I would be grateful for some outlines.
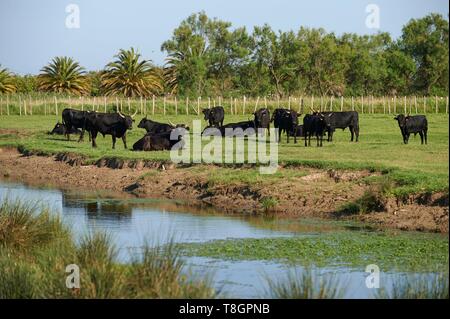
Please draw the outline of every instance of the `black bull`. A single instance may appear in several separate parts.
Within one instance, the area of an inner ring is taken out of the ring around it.
[[[224,109],[222,106],[218,106],[210,109],[206,109],[202,110],[204,117],[205,121],[208,121],[210,127],[218,127],[223,126],[224,116]]]
[[[112,135],[112,148],[115,149],[116,138],[122,138],[124,144],[124,148],[127,148],[126,141],[126,133],[128,129],[132,129],[133,120],[131,116],[127,116],[120,113],[102,113],[92,112],[86,115],[86,128],[90,131],[92,139],[92,146],[97,148],[96,140],[97,134],[100,133],[104,136],[107,135]]]
[[[139,122],[138,127],[138,128],[142,128],[146,130],[148,134],[149,133],[153,134],[159,134],[169,132],[175,128],[184,128],[189,131],[189,127],[184,124],[170,124],[162,123],[150,120],[146,117]]]
[[[394,118],[398,122],[402,135],[404,144],[408,144],[409,137],[411,133],[415,135],[418,133],[421,138],[421,144],[427,144],[428,123],[426,116],[422,115],[408,116],[401,114]]]
[[[65,126],[65,134],[68,140],[70,140],[70,134],[78,129],[81,129],[81,133],[78,141],[82,141],[84,136],[84,131],[89,130],[87,126],[87,115],[93,112],[86,111],[82,111],[68,108],[65,108],[62,112],[62,121]]]
[[[166,150],[179,149],[184,147],[184,142],[181,138],[188,132],[183,128],[175,128],[173,130],[157,134],[148,133],[143,137],[136,142],[133,146],[133,150],[138,151],[159,151]]]
[[[325,119],[326,125],[326,130],[328,134],[328,140],[330,143],[333,139],[333,134],[336,129],[344,129],[348,127],[350,131],[351,135],[351,141],[355,141],[358,142],[359,136],[359,117],[358,112],[354,111],[349,111],[345,112],[321,112]]]
[[[48,134],[52,135],[54,134],[58,135],[77,134],[81,134],[81,130],[77,129],[72,129],[69,131],[67,131],[67,129],[65,125],[61,123],[58,122],[55,126],[52,131],[48,132]]]

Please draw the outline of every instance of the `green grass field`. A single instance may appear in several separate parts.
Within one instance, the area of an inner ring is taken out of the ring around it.
[[[439,114],[428,114],[429,126],[428,145],[420,145],[420,136],[411,136],[409,145],[404,145],[398,126],[392,115],[369,114],[360,116],[360,141],[356,143],[349,143],[350,135],[348,130],[344,131],[338,130],[335,134],[333,143],[325,142],[323,148],[317,148],[314,141],[311,147],[305,147],[302,139],[297,144],[287,143],[284,135],[279,148],[279,162],[290,165],[301,165],[320,168],[367,169],[388,173],[396,182],[397,187],[403,193],[448,190],[449,130],[449,115]],[[133,130],[129,131],[127,139],[129,149],[125,151],[121,140],[117,141],[115,150],[111,149],[111,136],[97,138],[98,148],[93,150],[86,136],[84,143],[77,143],[74,135],[71,141],[67,141],[61,136],[52,136],[46,134],[61,117],[51,116],[32,115],[34,116],[0,116],[0,129],[4,130],[0,138],[0,146],[19,146],[26,150],[37,151],[47,154],[66,152],[78,153],[93,161],[103,157],[110,158],[160,160],[169,160],[169,151],[147,152],[134,152],[130,150],[134,142],[143,136],[145,131],[136,127],[141,117],[137,117]],[[200,118],[196,116],[174,115],[163,116],[159,115],[151,118],[163,122],[185,123],[192,127],[192,120]],[[248,116],[239,116],[226,115],[226,123],[248,120]],[[245,175],[248,180],[248,173],[241,172]],[[202,127],[207,124],[202,120]],[[259,173],[256,169],[253,175]]]

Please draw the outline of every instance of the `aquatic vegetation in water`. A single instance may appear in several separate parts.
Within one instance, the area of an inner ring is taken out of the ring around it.
[[[340,266],[360,268],[370,264],[377,264],[384,271],[396,270],[407,271],[441,271],[448,268],[449,261],[448,256],[449,247],[447,237],[435,234],[393,234],[386,232],[339,231],[335,233],[328,233],[317,236],[312,235],[306,236],[253,239],[237,239],[219,240],[203,243],[181,244],[185,254],[209,257],[242,260],[275,260],[283,262],[291,262],[303,265],[312,264],[318,266]]]

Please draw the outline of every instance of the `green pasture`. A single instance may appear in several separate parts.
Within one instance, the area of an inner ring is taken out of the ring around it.
[[[448,190],[449,130],[449,115],[439,114],[428,114],[429,126],[428,145],[421,145],[419,136],[411,136],[409,145],[404,145],[398,126],[392,115],[374,114],[360,114],[360,142],[350,143],[350,134],[348,130],[335,132],[333,143],[325,142],[322,148],[316,147],[313,139],[310,147],[305,147],[303,139],[299,139],[296,145],[293,140],[287,145],[285,136],[282,137],[278,153],[280,163],[290,166],[303,166],[320,168],[351,169],[368,169],[381,172],[393,179],[398,190],[404,193]],[[71,141],[66,141],[64,137],[48,135],[47,132],[52,129],[56,122],[61,120],[60,116],[50,115],[14,116],[0,116],[0,146],[9,146],[20,147],[24,150],[37,151],[43,154],[54,154],[62,152],[68,152],[80,154],[93,161],[102,158],[138,159],[155,160],[170,160],[169,151],[145,152],[131,152],[132,145],[145,134],[144,130],[136,127],[142,116],[137,115],[134,127],[127,135],[128,149],[124,149],[122,141],[118,140],[114,151],[111,147],[112,143],[110,135],[103,138],[100,134],[97,138],[98,149],[92,149],[86,134],[84,143],[77,143],[77,137],[73,136]],[[192,127],[192,120],[201,118],[195,115],[154,115],[152,119],[163,122],[184,123]],[[226,168],[223,173],[234,176],[233,181],[240,174],[244,174],[244,180],[251,180],[253,176],[259,175],[259,171],[254,168],[251,172]],[[226,115],[225,123],[248,120],[249,115]],[[263,175],[257,179],[271,178]],[[207,124],[202,121],[202,128]],[[204,146],[209,141],[203,141]]]

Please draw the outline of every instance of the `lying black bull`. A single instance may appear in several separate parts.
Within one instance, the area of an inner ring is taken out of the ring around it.
[[[81,134],[82,131],[80,129],[76,128],[71,128],[69,132],[67,132],[67,129],[65,125],[61,123],[58,122],[53,129],[53,130],[48,133],[48,134],[52,135],[56,134],[57,135],[76,134]]]
[[[347,111],[345,112],[321,112],[322,115],[324,115],[327,125],[326,130],[328,134],[328,140],[330,143],[333,139],[333,134],[336,129],[344,129],[348,127],[350,131],[351,135],[351,141],[355,140],[357,143],[359,138],[359,117],[358,112],[354,111]]]
[[[210,136],[219,134],[223,137],[241,137],[253,135],[255,134],[255,125],[254,121],[243,121],[245,122],[229,123],[218,128],[210,127],[205,128],[202,133],[203,136]]]
[[[210,109],[203,109],[202,112],[203,112],[205,121],[208,121],[210,127],[218,127],[223,126],[224,116],[224,109],[222,106],[218,106]]]
[[[298,125],[298,116],[297,112],[289,109],[277,108],[274,112],[271,119],[274,123],[274,127],[278,130],[278,137],[277,142],[280,142],[281,134],[284,130],[287,136],[287,143],[289,143],[289,137],[292,136],[294,137],[294,143],[297,143],[297,134],[294,133]]]
[[[427,144],[427,137],[428,125],[426,116],[422,115],[408,116],[402,114],[398,114],[394,119],[398,122],[403,138],[404,144],[408,144],[409,137],[412,132],[415,136],[418,132],[421,138],[421,144]]]
[[[112,148],[115,149],[116,138],[122,138],[124,144],[124,148],[127,149],[126,140],[126,133],[128,129],[132,129],[133,119],[136,113],[131,116],[126,116],[120,113],[103,113],[91,112],[86,116],[87,127],[91,133],[92,139],[92,146],[97,148],[96,140],[97,134],[100,133],[104,136],[107,135],[112,135]]]
[[[270,135],[270,121],[271,123],[270,111],[266,108],[262,108],[255,112],[254,113],[254,125],[255,129],[267,129],[269,137]]]
[[[86,111],[82,111],[68,108],[65,108],[62,112],[62,121],[66,128],[66,134],[67,140],[70,140],[70,133],[77,129],[81,129],[81,133],[78,142],[82,141],[84,136],[84,131],[87,130],[90,137],[90,132],[87,126],[87,115],[93,112]]]
[[[189,131],[189,127],[188,127],[184,124],[176,124],[176,125],[172,123],[168,124],[164,123],[160,123],[146,118],[148,117],[144,117],[140,122],[139,121],[138,128],[142,128],[146,130],[148,132],[146,133],[157,134],[168,132],[175,128],[184,128]]]
[[[176,128],[170,131],[157,134],[148,133],[143,137],[136,142],[133,146],[133,150],[138,151],[156,151],[178,149],[184,147],[184,142],[181,137],[186,134],[186,130],[183,128]]]

